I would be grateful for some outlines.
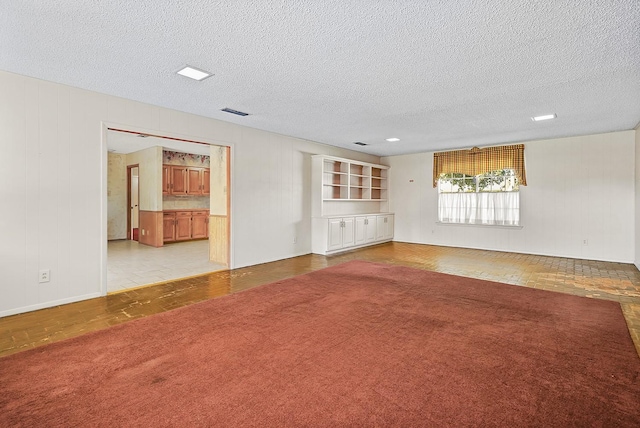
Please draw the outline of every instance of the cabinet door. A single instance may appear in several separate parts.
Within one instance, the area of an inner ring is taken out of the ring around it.
[[[210,193],[210,170],[209,168],[205,168],[202,172],[202,194],[205,195],[209,195]]]
[[[355,234],[354,245],[363,245],[366,241],[367,231],[367,227],[366,223],[367,221],[367,217],[355,217]]]
[[[342,219],[328,219],[328,245],[327,250],[330,251],[342,248]]]
[[[191,239],[191,220],[192,220],[190,211],[186,211],[182,212],[177,212],[176,215],[175,240],[184,240]]]
[[[381,216],[377,216],[376,229],[376,240],[388,240],[393,238],[393,223],[394,215],[383,215]]]
[[[394,233],[394,216],[392,215],[388,215],[387,218],[386,230],[385,239],[393,239]]]
[[[171,166],[171,194],[187,194],[187,174],[188,168],[180,166]]]
[[[192,239],[206,238],[208,235],[208,227],[207,229],[208,221],[208,215],[206,211],[192,211],[191,236]]]
[[[187,194],[192,195],[198,195],[202,194],[202,168],[196,168],[190,167],[187,171]]]
[[[175,241],[175,223],[176,217],[175,213],[163,213],[163,242],[168,242]]]
[[[168,165],[163,165],[162,176],[162,191],[163,195],[171,194],[171,167]]]
[[[376,219],[376,239],[377,241],[385,239],[386,229],[386,216],[377,216]]]
[[[355,245],[355,218],[352,217],[348,218],[343,218],[343,231],[342,244],[343,248],[353,246]]]
[[[367,216],[366,219],[365,243],[370,243],[375,241],[377,239],[376,238],[377,216]]]

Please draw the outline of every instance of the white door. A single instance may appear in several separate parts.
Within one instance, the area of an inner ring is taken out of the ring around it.
[[[139,240],[139,237],[137,233],[139,226],[139,167],[134,167],[130,169],[131,176],[130,179],[130,200],[131,204],[130,209],[130,217],[131,221],[130,225],[131,229],[129,235],[132,240]]]

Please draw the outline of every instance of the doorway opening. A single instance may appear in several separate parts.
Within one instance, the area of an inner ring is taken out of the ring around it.
[[[130,240],[139,241],[139,165],[127,165],[127,205],[129,208],[127,218],[127,239]]]
[[[228,269],[230,265],[230,148],[200,142],[107,127],[106,138],[108,152],[107,203],[107,294],[187,277]]]

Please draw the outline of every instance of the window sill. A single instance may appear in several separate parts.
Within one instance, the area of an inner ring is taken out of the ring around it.
[[[521,225],[494,225],[484,224],[462,223],[451,223],[436,221],[437,226],[453,226],[472,227],[489,228],[506,229],[515,230],[521,229],[524,227]]]

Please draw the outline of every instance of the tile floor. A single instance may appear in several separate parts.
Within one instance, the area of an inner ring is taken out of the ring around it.
[[[0,318],[0,356],[6,355],[72,337],[209,299],[215,298],[354,259],[393,264],[571,294],[580,296],[618,301],[621,307],[637,349],[640,354],[640,271],[632,264],[605,262],[436,246],[392,242],[328,257],[313,254],[242,268],[217,272],[112,294],[102,297],[7,317]],[[167,246],[170,251],[181,250]]]
[[[111,293],[151,284],[227,269],[222,265],[209,262],[209,240],[190,241],[173,243],[157,248],[139,244],[137,241],[127,240],[108,241],[107,291]]]

